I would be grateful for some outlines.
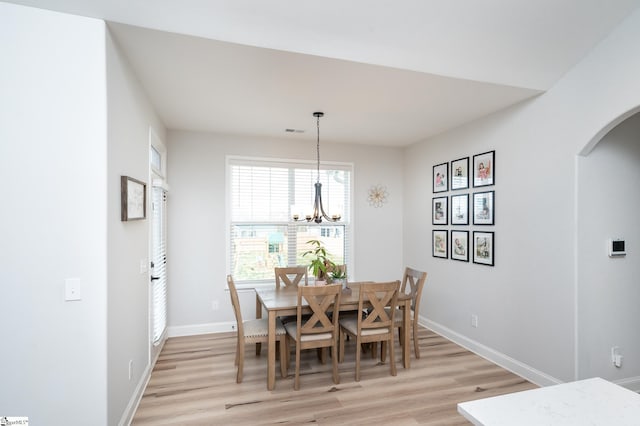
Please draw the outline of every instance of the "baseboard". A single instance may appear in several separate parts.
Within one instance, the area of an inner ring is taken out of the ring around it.
[[[563,382],[532,367],[495,350],[479,343],[444,326],[419,315],[419,323],[425,327],[478,355],[509,371],[522,377],[539,386],[548,386],[563,383]]]
[[[632,377],[624,379],[613,381],[612,382],[618,385],[626,388],[637,393],[640,393],[640,376],[635,376],[637,377]]]
[[[168,337],[177,337],[188,336],[212,333],[217,333],[235,331],[236,323],[235,321],[229,322],[210,323],[168,327],[167,332]]]
[[[141,400],[145,390],[151,377],[151,373],[155,365],[164,345],[166,338],[162,340],[160,351],[159,349],[154,358],[146,367],[125,410],[118,425],[121,426],[130,425]]]

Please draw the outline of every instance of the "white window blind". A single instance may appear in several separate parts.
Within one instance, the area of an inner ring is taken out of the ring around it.
[[[312,213],[317,172],[315,164],[255,159],[230,158],[228,164],[230,212],[229,269],[236,282],[256,282],[273,280],[273,267],[309,264],[309,259],[303,258],[302,253],[308,249],[307,240],[316,239],[323,241],[334,261],[339,264],[349,264],[351,233],[350,227],[352,166],[344,164],[321,165],[320,174],[323,205],[327,215],[340,214],[342,219],[336,223],[324,221],[320,224],[292,221],[293,213],[298,214],[302,218]]]
[[[154,186],[152,190],[153,229],[152,230],[153,247],[152,260],[152,297],[153,301],[152,310],[152,317],[153,339],[154,344],[159,342],[166,328],[167,316],[167,301],[166,240],[166,191],[160,187]]]

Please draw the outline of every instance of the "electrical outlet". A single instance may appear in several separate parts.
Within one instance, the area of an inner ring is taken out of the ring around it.
[[[213,311],[215,311],[219,310],[219,301],[217,300],[213,300],[211,306]]]
[[[131,380],[133,375],[133,360],[131,360],[129,361],[128,372],[128,379]]]
[[[471,326],[475,328],[479,327],[478,326],[478,316],[476,314],[472,314],[471,317]]]

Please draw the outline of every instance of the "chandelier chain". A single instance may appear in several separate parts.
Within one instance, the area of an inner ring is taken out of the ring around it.
[[[318,184],[320,181],[320,146],[319,142],[320,138],[319,135],[320,131],[319,122],[321,114],[316,114],[317,120],[317,180]]]

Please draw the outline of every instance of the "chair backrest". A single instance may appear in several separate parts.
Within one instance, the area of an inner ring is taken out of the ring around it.
[[[297,288],[304,277],[304,286],[308,285],[308,270],[306,266],[297,266],[295,267],[276,267],[274,268],[276,284],[276,287],[279,288],[283,285],[286,287],[292,286]]]
[[[362,329],[388,327],[392,329],[394,325],[394,317],[397,304],[397,298],[400,285],[400,280],[381,283],[366,283],[360,285],[359,304],[359,311],[362,312],[366,302],[369,306],[367,316],[363,318],[361,314],[358,317],[358,333],[361,334]],[[386,311],[385,307],[391,308]]]
[[[229,289],[235,317],[236,318],[238,335],[241,336],[244,334],[243,323],[238,294],[235,284],[231,275],[227,275],[227,282]]]
[[[297,324],[298,342],[303,335],[309,335],[325,333],[332,333],[332,337],[337,338],[339,309],[334,307],[339,307],[342,287],[340,284],[320,286],[298,286]],[[302,316],[303,298],[311,310],[311,314],[305,317]],[[330,310],[332,313],[331,317],[329,314]]]
[[[421,295],[428,273],[407,267],[406,267],[404,272],[402,284],[400,292],[411,296],[411,307],[417,315],[418,313]]]

